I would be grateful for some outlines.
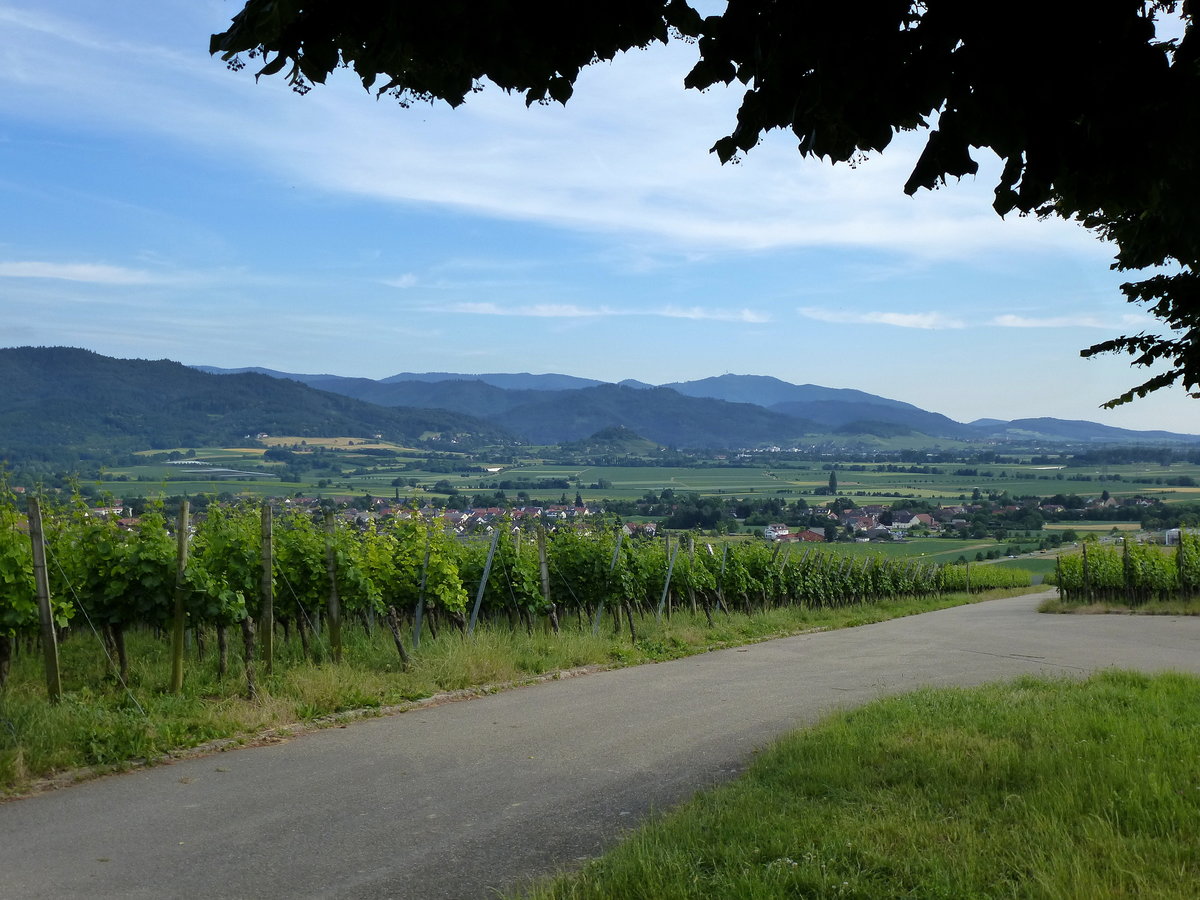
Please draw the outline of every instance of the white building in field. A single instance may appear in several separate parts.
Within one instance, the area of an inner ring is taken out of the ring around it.
[[[1195,535],[1200,534],[1200,529],[1192,528],[1174,528],[1166,531],[1164,535],[1164,543],[1168,546],[1178,546],[1181,542],[1181,534]]]

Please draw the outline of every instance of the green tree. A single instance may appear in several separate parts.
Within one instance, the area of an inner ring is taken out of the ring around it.
[[[366,88],[395,96],[403,105],[440,99],[456,107],[486,82],[524,95],[527,104],[568,101],[583,66],[612,60],[622,51],[679,38],[695,44],[699,57],[683,85],[699,90],[736,81],[745,87],[735,126],[711,148],[725,162],[748,152],[772,129],[790,130],[802,155],[852,164],[865,154],[883,151],[899,131],[926,130],[926,144],[903,188],[909,194],[978,171],[974,152],[991,149],[1003,162],[993,205],[997,212],[1059,216],[1079,221],[1116,245],[1115,269],[1167,271],[1121,287],[1129,301],[1145,304],[1167,332],[1126,335],[1088,347],[1082,354],[1127,353],[1136,365],[1167,367],[1108,403],[1114,406],[1175,383],[1200,392],[1200,203],[1200,169],[1194,158],[1200,132],[1200,38],[1191,4],[1171,0],[1035,3],[1030,0],[890,0],[870,5],[789,3],[778,0],[729,0],[722,13],[703,17],[684,0],[576,4],[566,28],[559,4],[536,0],[521,5],[463,0],[418,4],[387,0],[365,5],[326,0],[281,4],[273,0],[249,0],[225,32],[213,36],[209,48],[236,70],[245,67],[242,54],[255,61],[258,76],[282,73],[301,94],[342,66],[353,70]],[[1177,13],[1183,36],[1162,40],[1155,25]]]

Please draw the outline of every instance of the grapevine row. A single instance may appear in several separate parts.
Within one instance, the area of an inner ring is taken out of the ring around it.
[[[1059,557],[1056,579],[1061,598],[1068,602],[1113,602],[1137,606],[1153,600],[1192,599],[1200,595],[1200,536],[1181,533],[1180,543],[1173,549],[1123,540],[1120,546],[1085,542],[1082,553]]]
[[[626,538],[614,527],[583,533],[570,529],[538,534],[501,525],[489,538],[461,540],[417,516],[393,519],[364,529],[297,510],[276,515],[272,534],[271,619],[288,637],[295,631],[307,652],[313,633],[347,618],[373,627],[379,620],[390,622],[400,653],[405,654],[399,628],[421,617],[434,634],[447,627],[469,632],[478,621],[505,622],[529,629],[544,615],[556,630],[561,616],[597,623],[603,614],[624,616],[635,639],[635,616],[667,614],[683,605],[712,617],[733,611],[752,613],[778,606],[831,607],[1029,583],[1027,574],[989,566],[938,566],[915,560],[859,559],[756,542],[714,546],[687,536],[653,540]],[[248,504],[224,507],[213,504],[191,530],[182,582],[177,577],[177,546],[172,523],[161,509],[146,512],[131,530],[80,505],[49,511],[43,518],[53,614],[60,627],[88,624],[102,634],[125,671],[124,633],[132,627],[169,631],[177,601],[196,637],[215,629],[224,666],[225,630],[240,623],[245,631],[263,616],[263,532],[260,507]],[[14,501],[0,502],[0,663],[6,658],[13,635],[36,633],[38,621],[29,539]]]

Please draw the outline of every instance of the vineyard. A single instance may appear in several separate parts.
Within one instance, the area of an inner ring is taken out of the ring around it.
[[[1055,576],[1061,598],[1068,603],[1123,603],[1133,607],[1156,601],[1190,600],[1200,596],[1200,536],[1184,533],[1175,549],[1149,544],[1142,544],[1123,539],[1120,546],[1085,542],[1081,553],[1060,556]]]
[[[40,511],[27,522],[11,498],[0,509],[0,680],[7,675],[14,646],[34,647],[85,632],[102,641],[116,675],[124,682],[130,665],[125,636],[132,631],[158,636],[173,645],[171,691],[181,688],[185,644],[215,657],[221,675],[229,665],[231,631],[237,631],[248,694],[255,695],[257,674],[270,674],[278,641],[316,661],[342,658],[344,626],[389,632],[401,667],[407,667],[423,641],[447,630],[469,641],[480,625],[559,634],[563,628],[597,632],[603,622],[636,644],[641,623],[660,620],[683,608],[709,619],[735,613],[754,615],[782,606],[825,608],[1029,584],[1027,573],[988,566],[938,566],[917,560],[856,559],[760,542],[714,545],[686,534],[650,540],[625,537],[615,525],[591,530],[497,527],[491,534],[462,539],[415,515],[359,527],[313,511],[278,512],[266,505],[210,506],[203,518],[190,522],[185,504],[176,517],[153,509],[130,528],[78,506]],[[45,594],[41,605],[53,626],[39,625],[38,545],[44,546]]]

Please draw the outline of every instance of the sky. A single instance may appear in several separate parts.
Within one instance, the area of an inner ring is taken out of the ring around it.
[[[802,159],[786,134],[774,134],[736,165],[721,165],[708,148],[733,126],[738,90],[685,91],[681,84],[696,55],[686,43],[650,48],[584,70],[569,104],[533,107],[491,86],[456,109],[375,99],[345,70],[302,97],[277,77],[255,82],[253,63],[236,73],[208,54],[208,41],[242,6],[235,0],[0,0],[0,346],[68,345],[112,356],[379,378],[402,372],[555,372],[609,381],[631,378],[656,384],[734,373],[867,391],[963,420],[1049,416],[1134,428],[1200,433],[1200,405],[1176,388],[1108,412],[1100,404],[1153,374],[1118,357],[1082,360],[1079,349],[1120,334],[1156,329],[1156,322],[1122,297],[1110,247],[1071,222],[996,216],[989,203],[999,166],[982,153],[980,175],[910,198],[901,189],[924,140],[910,133],[853,168]]]

